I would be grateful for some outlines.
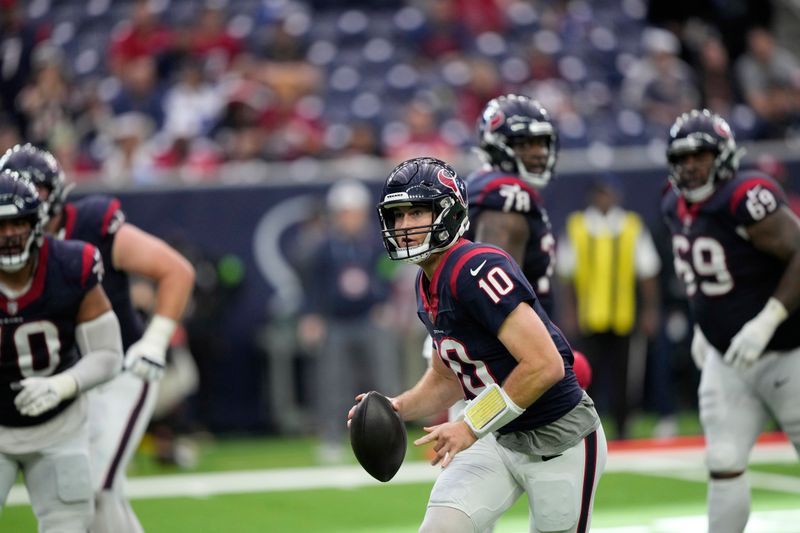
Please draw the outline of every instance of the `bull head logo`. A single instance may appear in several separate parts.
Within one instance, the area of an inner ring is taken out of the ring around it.
[[[455,175],[449,172],[444,169],[442,169],[438,172],[437,177],[438,181],[448,188],[452,190],[463,205],[465,202],[461,192],[455,179]]]

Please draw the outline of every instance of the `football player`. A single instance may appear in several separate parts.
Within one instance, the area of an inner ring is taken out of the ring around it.
[[[0,169],[14,169],[30,179],[48,202],[50,219],[45,230],[63,239],[77,239],[92,243],[100,250],[106,270],[103,285],[119,318],[125,352],[124,371],[110,383],[93,393],[90,412],[92,458],[97,509],[93,533],[123,533],[143,531],[124,493],[125,470],[146,429],[155,406],[159,379],[163,375],[167,350],[172,336],[188,302],[194,284],[194,270],[185,258],[161,240],[126,222],[119,200],[99,195],[88,196],[74,202],[65,201],[68,190],[60,165],[50,153],[27,144],[13,147],[0,159]],[[136,275],[154,281],[157,287],[157,301],[154,314],[145,329],[130,299],[129,275]]]
[[[540,192],[552,179],[558,151],[557,132],[547,112],[538,101],[522,95],[508,94],[493,99],[486,104],[478,123],[479,146],[477,151],[484,166],[467,177],[467,181],[470,227],[464,235],[468,239],[498,246],[510,254],[521,267],[546,312],[551,316],[553,312],[553,296],[551,292],[551,280],[554,270],[555,241],[549,220]],[[423,346],[423,357],[430,361],[432,349],[430,336]],[[457,404],[450,412],[451,417],[464,407]],[[589,364],[583,355],[573,354],[581,360],[579,364]],[[567,362],[571,365],[575,362],[570,358]]]
[[[386,179],[378,209],[384,243],[391,259],[420,265],[416,283],[418,314],[434,341],[433,363],[415,386],[391,400],[404,421],[438,414],[462,397],[469,401],[462,418],[424,429],[428,433],[414,444],[433,443],[434,461],[444,469],[435,482],[420,532],[484,531],[524,493],[528,494],[532,531],[588,532],[595,489],[606,460],[606,440],[591,399],[579,387],[571,367],[563,362],[572,355],[569,345],[549,319],[519,266],[509,254],[496,246],[474,243],[462,237],[469,225],[466,185],[451,167],[438,159],[416,158],[398,165]]]
[[[86,532],[91,522],[93,510],[89,448],[89,431],[86,392],[111,378],[120,371],[123,356],[119,324],[100,282],[103,274],[102,258],[95,246],[79,241],[60,241],[44,236],[48,205],[40,199],[34,185],[14,171],[0,171],[0,511],[21,469],[40,531]]]
[[[760,432],[772,414],[800,452],[800,411],[796,408],[800,392],[800,315],[796,312],[800,298],[800,224],[787,206],[785,194],[773,179],[758,172],[737,172],[741,153],[725,119],[707,110],[694,110],[678,117],[670,131],[667,153],[670,187],[665,191],[661,208],[672,235],[675,271],[683,279],[697,326],[692,347],[694,359],[702,371],[699,395],[700,416],[706,439],[706,462],[710,473],[708,493],[709,533],[740,533],[745,529],[750,507],[750,494],[746,473],[749,454]]]
[[[509,94],[491,100],[485,107],[478,125],[479,147],[478,152],[485,166],[468,177],[470,229],[465,236],[471,240],[496,245],[509,253],[521,267],[546,312],[552,316],[551,279],[553,275],[555,244],[550,222],[539,191],[546,187],[552,177],[557,158],[557,133],[546,111],[537,101],[525,96]]]

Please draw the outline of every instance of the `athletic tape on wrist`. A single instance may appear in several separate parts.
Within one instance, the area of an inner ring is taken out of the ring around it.
[[[788,316],[788,312],[783,303],[772,296],[768,301],[765,306],[759,314],[767,319],[771,325],[776,329]]]
[[[150,341],[155,342],[165,350],[169,347],[171,339],[177,326],[177,321],[160,315],[154,315],[142,337]]]

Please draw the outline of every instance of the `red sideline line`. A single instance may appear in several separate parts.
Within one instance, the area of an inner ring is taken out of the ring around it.
[[[615,441],[608,441],[608,447],[609,451],[663,450],[673,450],[691,448],[699,448],[705,445],[704,437],[701,435],[697,436],[682,436],[664,439],[635,439]],[[789,442],[784,432],[771,432],[762,434],[757,440],[757,444]]]

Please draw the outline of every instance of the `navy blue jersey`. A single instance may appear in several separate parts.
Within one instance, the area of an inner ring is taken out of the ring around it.
[[[64,238],[85,241],[97,247],[100,251],[105,269],[103,287],[109,298],[120,324],[123,347],[126,351],[132,344],[140,339],[144,331],[144,327],[141,317],[136,311],[131,300],[129,275],[125,272],[114,268],[112,256],[113,244],[117,231],[126,220],[118,199],[99,195],[92,195],[66,204],[64,208]]]
[[[498,331],[509,314],[523,302],[530,304],[544,323],[563,359],[566,373],[562,380],[547,391],[519,417],[501,429],[500,433],[532,429],[555,421],[571,410],[581,399],[583,392],[579,387],[572,368],[573,356],[569,344],[555,325],[551,323],[520,268],[509,255],[498,247],[476,243],[461,238],[445,255],[429,283],[422,270],[418,275],[416,284],[417,290],[418,313],[430,334],[442,360],[458,377],[466,400],[472,400],[487,386],[493,383],[502,384],[518,363],[497,337]]]
[[[726,351],[733,336],[762,309],[775,290],[786,267],[780,259],[755,248],[748,238],[745,228],[757,222],[786,204],[786,197],[780,186],[767,175],[751,172],[741,174],[730,180],[722,183],[707,201],[690,205],[671,188],[665,192],[662,202],[662,212],[671,231],[676,274],[683,279],[696,320],[709,341],[722,353]],[[768,346],[767,350],[785,350],[800,346],[800,314],[796,311],[778,328]]]
[[[553,300],[551,292],[551,279],[553,275],[555,243],[550,222],[541,197],[535,188],[518,176],[501,172],[481,170],[470,175],[467,180],[469,199],[469,216],[473,224],[473,230],[465,235],[469,240],[474,240],[474,228],[481,213],[485,210],[491,210],[509,213],[520,213],[527,220],[529,235],[525,250],[524,260],[521,265],[525,275],[533,287],[542,306],[548,314],[552,316]]]
[[[11,389],[10,384],[27,377],[53,375],[72,367],[80,358],[75,339],[76,318],[85,295],[100,282],[103,267],[100,255],[94,246],[80,241],[60,241],[47,236],[38,252],[38,260],[30,288],[13,300],[0,293],[0,425],[17,427],[37,425],[52,418],[69,406],[72,400],[62,402],[55,408],[35,417],[21,416],[12,402],[19,392]]]

